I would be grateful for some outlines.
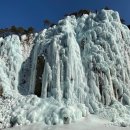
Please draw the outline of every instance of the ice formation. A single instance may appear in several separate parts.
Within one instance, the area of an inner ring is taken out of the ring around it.
[[[97,13],[85,14],[81,17],[77,18],[74,16],[68,16],[64,19],[59,21],[57,26],[44,30],[32,38],[31,45],[26,43],[24,48],[22,43],[19,39],[19,37],[14,35],[3,38],[0,39],[0,85],[3,95],[0,99],[0,107],[2,108],[0,111],[0,123],[1,127],[7,127],[17,125],[27,124],[37,122],[43,122],[46,124],[58,124],[69,123],[90,114],[96,114],[113,122],[122,124],[123,123],[130,124],[130,46],[130,31],[125,25],[121,24],[118,12],[110,10],[102,10]],[[27,39],[24,35],[21,39]]]

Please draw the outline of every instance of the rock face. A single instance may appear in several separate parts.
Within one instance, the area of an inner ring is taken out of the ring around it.
[[[0,87],[0,95],[1,97],[3,93],[3,89],[1,85]]]
[[[36,73],[35,87],[34,94],[38,96],[39,97],[41,97],[42,85],[42,77],[44,69],[44,66],[45,62],[44,57],[40,56],[39,56],[37,60],[37,64],[35,65],[37,65],[36,70],[37,75]]]
[[[26,80],[26,86],[27,93],[36,95],[42,99],[40,99],[35,96],[18,96],[19,98],[16,110],[14,105],[12,108],[14,112],[10,114],[12,116],[11,121],[20,124],[28,124],[27,121],[32,122],[44,121],[46,124],[69,123],[84,116],[89,113],[97,114],[110,120],[115,121],[126,121],[130,123],[130,117],[130,77],[130,31],[125,25],[121,24],[118,13],[111,10],[102,10],[96,14],[92,13],[89,15],[84,15],[76,20],[75,16],[69,16],[64,19],[59,21],[58,25],[41,32],[34,38],[33,45],[34,45],[30,53],[30,56],[24,60],[20,60],[18,69],[15,69],[15,79],[18,83],[13,87],[9,87],[10,91],[16,88],[16,92],[19,93],[24,94],[24,89],[22,89],[25,85],[18,85],[24,77],[19,75],[20,65],[22,66],[23,61],[26,67],[21,67],[24,71],[27,66],[28,70],[28,80]],[[24,111],[20,115],[18,111]],[[20,50],[16,50],[19,55]],[[7,93],[6,89],[2,92]],[[13,66],[16,68],[17,64]],[[28,104],[25,108],[24,105]],[[7,65],[6,68],[10,68]],[[9,80],[9,75],[7,79]],[[10,86],[10,82],[8,86]]]

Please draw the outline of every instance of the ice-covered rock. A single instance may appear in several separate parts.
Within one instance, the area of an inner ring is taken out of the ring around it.
[[[18,88],[19,76],[19,72],[21,68],[22,60],[22,54],[20,48],[20,41],[18,37],[19,36],[13,35],[11,36],[9,36],[4,39],[1,38],[0,43],[0,86],[2,86],[3,91],[4,95],[5,93],[12,94],[13,90],[16,90],[17,92]]]
[[[102,10],[96,14],[92,13],[89,15],[84,15],[78,18],[74,16],[68,16],[64,19],[59,21],[57,26],[53,26],[52,28],[46,29],[41,32],[33,38],[33,48],[25,46],[29,50],[28,54],[25,48],[25,53],[22,53],[22,49],[20,45],[21,42],[17,36],[10,36],[4,39],[1,38],[0,43],[1,47],[0,54],[1,58],[0,67],[0,83],[3,88],[3,93],[15,92],[12,100],[17,100],[16,104],[11,104],[12,107],[8,110],[10,122],[12,125],[21,124],[27,124],[35,122],[43,122],[47,124],[69,123],[89,114],[96,114],[109,120],[115,122],[126,122],[130,124],[130,72],[130,31],[125,25],[121,24],[119,15],[117,12],[110,10]],[[1,116],[4,120],[6,114]],[[15,77],[15,80],[12,80],[11,76]],[[19,95],[19,93],[25,95],[29,94],[26,96]],[[24,35],[22,39],[26,39]],[[18,98],[14,98],[16,94]],[[26,83],[23,83],[23,78]],[[4,109],[3,105],[1,105]],[[1,109],[0,113],[2,113]]]

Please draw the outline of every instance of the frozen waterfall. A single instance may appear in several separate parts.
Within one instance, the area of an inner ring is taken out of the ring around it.
[[[121,24],[118,12],[110,10],[102,10],[96,14],[95,13],[85,14],[81,17],[77,18],[74,16],[68,16],[62,20],[59,21],[57,26],[54,26],[44,30],[34,37],[33,44],[33,48],[30,47],[30,52],[26,58],[23,58],[22,49],[18,36],[10,36],[4,39],[0,40],[0,57],[2,61],[0,64],[0,84],[3,88],[3,93],[13,92],[17,93],[12,96],[12,101],[18,100],[14,106],[13,102],[8,112],[12,118],[8,118],[7,122],[11,122],[13,124],[27,124],[35,122],[44,122],[47,124],[56,124],[69,123],[87,115],[90,113],[100,115],[98,116],[104,117],[114,122],[123,121],[130,124],[130,103],[130,30],[125,25]],[[25,76],[24,80],[26,83],[26,95],[19,95],[24,93],[23,85],[18,84],[24,77],[19,75],[21,69],[25,70],[25,68],[29,71],[24,71]],[[4,115],[2,118],[5,119]]]

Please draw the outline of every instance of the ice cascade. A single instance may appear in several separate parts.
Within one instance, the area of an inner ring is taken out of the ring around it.
[[[11,118],[8,118],[11,124],[27,124],[35,122],[44,122],[47,124],[69,123],[87,115],[90,113],[99,115],[108,119],[113,122],[126,122],[130,124],[130,102],[130,32],[128,28],[120,22],[120,18],[118,12],[110,10],[102,10],[96,14],[95,13],[85,14],[77,19],[75,16],[68,16],[58,22],[58,25],[45,29],[36,36],[35,37],[33,43],[33,47],[30,53],[29,67],[30,71],[28,74],[28,95],[20,95],[21,92],[19,88],[24,87],[18,84],[18,78],[20,82],[22,78],[19,74],[20,68],[27,59],[23,60],[19,45],[20,41],[17,36],[13,36],[13,43],[10,36],[5,39],[0,40],[0,58],[2,59],[4,55],[2,50],[2,46],[6,46],[4,50],[10,57],[3,59],[7,61],[0,62],[0,85],[3,86],[3,93],[13,92],[15,90],[16,95],[11,97],[11,100],[19,99],[16,104],[12,103],[9,111]],[[8,69],[13,69],[10,74]],[[11,76],[15,73],[15,78]],[[5,65],[5,63],[10,64],[12,65]],[[8,91],[5,90],[8,86]]]

